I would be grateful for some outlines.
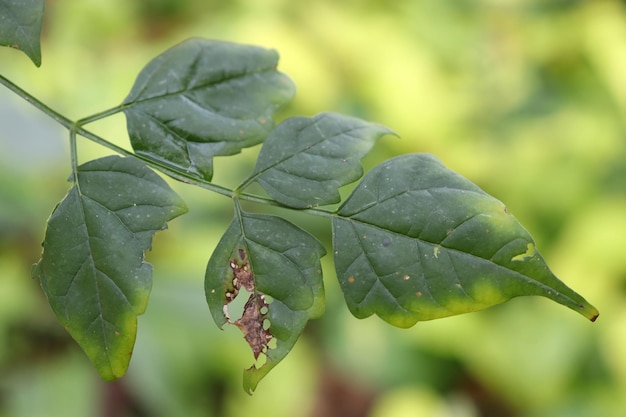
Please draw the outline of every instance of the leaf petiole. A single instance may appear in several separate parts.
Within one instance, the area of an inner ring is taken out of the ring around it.
[[[155,169],[177,180],[188,184],[192,184],[231,198],[236,194],[239,199],[256,203],[280,207],[285,206],[272,199],[238,192],[245,187],[242,183],[235,191],[230,189],[167,166],[151,159],[134,153],[112,143],[98,135],[82,127],[84,125],[117,113],[123,109],[122,105],[98,113],[75,122],[65,117],[49,107],[4,77],[0,74],[0,83],[70,131],[70,145],[72,157],[72,169],[75,174],[78,163],[76,147],[76,134],[80,135],[121,155],[138,159]],[[311,214],[330,218],[334,217],[332,212],[326,210],[313,208],[301,210]],[[247,184],[252,181],[247,181],[243,184]]]
[[[122,104],[117,106],[94,114],[80,119],[76,123],[77,125],[82,126],[105,118],[120,113],[126,107]]]
[[[78,185],[78,179],[77,175],[78,171],[78,156],[76,136],[76,127],[72,126],[69,130],[69,138],[71,159],[72,175],[74,183]]]

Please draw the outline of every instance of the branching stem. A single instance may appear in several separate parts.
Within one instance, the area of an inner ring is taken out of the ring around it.
[[[240,186],[234,190],[192,175],[187,172],[125,149],[84,128],[84,125],[121,112],[124,108],[123,104],[81,119],[77,121],[72,121],[51,108],[1,75],[0,76],[0,83],[64,127],[69,131],[72,172],[76,175],[78,164],[78,157],[76,136],[79,135],[124,156],[139,159],[147,165],[176,180],[203,188],[227,197],[270,206],[280,207],[293,210],[293,208],[285,206],[272,199],[265,197],[239,192],[252,182],[253,178],[247,180]],[[330,218],[334,216],[334,212],[324,209],[311,208],[299,210],[308,214]]]

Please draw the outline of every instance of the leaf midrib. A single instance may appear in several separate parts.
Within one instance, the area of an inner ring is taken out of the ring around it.
[[[350,128],[327,137],[321,137],[321,139],[312,144],[308,143],[303,146],[292,153],[285,155],[285,157],[277,160],[275,162],[259,171],[254,173],[254,179],[272,169],[281,169],[278,166],[289,160],[298,156],[304,153],[308,153],[308,151],[317,147],[324,142],[331,140],[342,135],[347,135],[353,131],[368,128],[366,127],[358,127],[356,128]],[[355,158],[345,158],[336,156],[315,154],[329,160],[336,159],[345,159],[348,161]],[[324,135],[319,128],[319,120],[315,120],[313,124],[320,134],[320,135]],[[312,125],[308,125],[298,129],[298,134],[311,126]],[[352,165],[356,165],[353,162]]]
[[[521,279],[538,287],[547,292],[554,292],[566,298],[575,304],[579,304],[579,303],[556,289],[549,286],[518,271],[510,269],[503,265],[497,263],[491,259],[487,259],[458,249],[442,245],[441,243],[435,243],[419,238],[405,235],[401,233],[384,228],[372,223],[348,217],[336,216],[334,220],[340,220],[357,222],[367,226],[375,228],[382,231],[406,238],[412,239],[434,247],[439,247],[443,249],[476,259],[482,262],[487,262],[491,264],[499,270],[504,270],[517,276]],[[376,272],[376,278],[377,282],[381,282],[380,277]],[[514,240],[512,240],[503,245],[504,247]]]
[[[137,99],[129,102],[125,101],[122,105],[122,111],[151,101],[166,100],[167,98],[203,89],[209,89],[213,87],[250,76],[275,72],[280,75],[281,73],[276,70],[275,66],[271,67],[264,67],[259,70],[243,71],[233,75],[199,84],[191,88],[188,88],[175,91],[169,93],[152,96],[141,99],[141,97],[146,89],[151,86],[152,77],[144,83],[141,89],[136,95]]]

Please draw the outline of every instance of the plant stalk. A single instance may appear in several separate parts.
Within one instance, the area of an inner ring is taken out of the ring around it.
[[[18,86],[0,74],[0,83],[23,99],[31,104],[45,114],[66,128],[71,129],[74,124],[74,122],[52,109]]]
[[[80,119],[76,123],[77,125],[82,126],[116,114],[124,110],[124,104],[105,110],[84,118]]]
[[[51,108],[0,74],[0,83],[64,127],[69,130],[72,171],[76,176],[78,165],[78,157],[76,136],[79,135],[124,156],[139,159],[147,165],[172,178],[187,184],[192,184],[227,197],[251,202],[294,210],[294,209],[283,205],[272,199],[240,192],[244,188],[254,181],[255,177],[249,178],[234,190],[210,182],[149,158],[135,153],[118,146],[82,127],[84,125],[118,113],[124,109],[123,104],[81,119],[77,121],[72,121]],[[335,216],[332,211],[316,208],[298,210],[313,215],[331,218]]]

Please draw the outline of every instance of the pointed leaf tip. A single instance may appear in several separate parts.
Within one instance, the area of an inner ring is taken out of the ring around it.
[[[135,340],[138,316],[144,312],[151,287],[152,268],[144,259],[144,251],[150,248],[153,233],[166,227],[166,222],[186,212],[186,206],[161,178],[135,159],[111,156],[89,162],[78,168],[77,182],[53,212],[48,222],[40,261],[33,269],[33,273],[40,278],[41,285],[57,318],[85,352],[105,380],[113,380],[120,377],[126,372]]]
[[[593,321],[599,313],[587,301],[554,276],[537,250],[531,237],[501,203],[461,176],[447,169],[434,156],[423,154],[410,154],[391,159],[370,171],[341,206],[333,220],[333,242],[337,275],[349,308],[356,317],[363,318],[375,314],[398,327],[410,327],[418,321],[429,320],[484,309],[518,296],[541,295],[568,307]]]
[[[600,314],[598,310],[592,305],[589,305],[591,304],[585,302],[585,303],[580,305],[581,314],[592,322],[595,322],[598,318]]]
[[[40,37],[45,5],[44,0],[22,0],[18,1],[4,0],[0,0],[0,45],[7,46],[20,50],[26,54],[38,68],[41,64],[41,54]]]

